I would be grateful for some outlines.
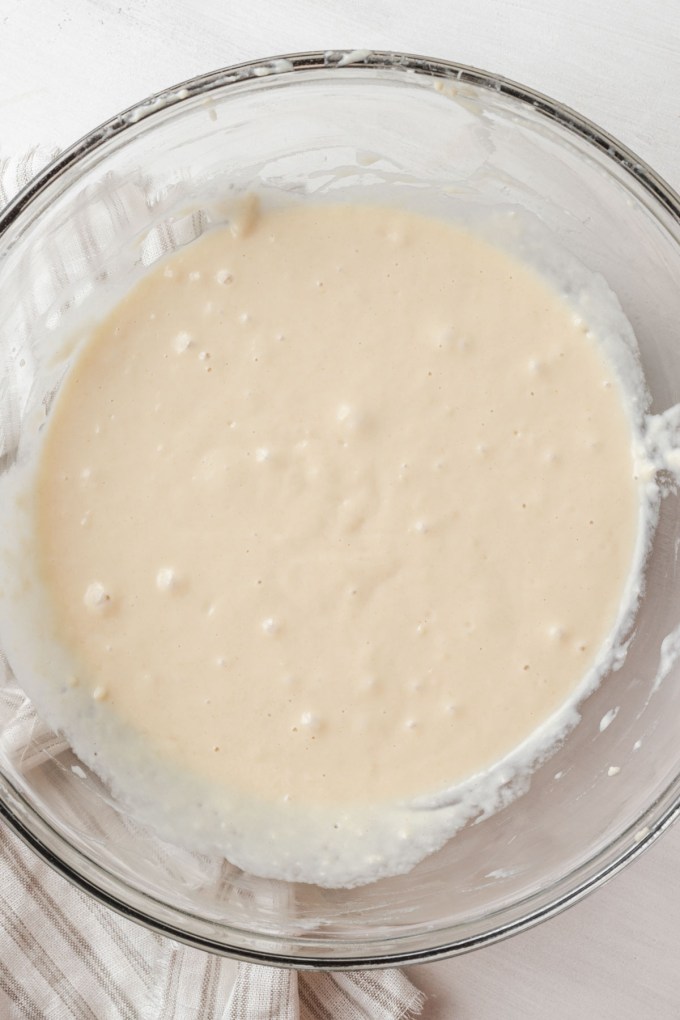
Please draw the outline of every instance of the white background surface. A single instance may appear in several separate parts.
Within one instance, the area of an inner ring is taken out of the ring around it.
[[[468,63],[514,78],[576,108],[629,145],[680,190],[680,3],[676,0],[358,0],[73,0],[0,0],[0,156],[21,152],[37,143],[64,146],[109,116],[151,92],[199,73],[241,60],[306,49],[369,47],[406,50]],[[425,1020],[623,1020],[680,1020],[680,825],[606,888],[560,917],[506,943],[468,956],[410,970],[411,978],[429,994]]]

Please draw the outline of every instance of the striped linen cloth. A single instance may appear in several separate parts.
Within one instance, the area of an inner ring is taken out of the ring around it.
[[[0,1017],[4,1020],[396,1020],[421,1013],[424,997],[399,970],[337,973],[291,971],[232,962],[188,947],[150,932],[110,911],[72,886],[29,851],[7,827],[0,825]]]
[[[74,887],[42,861],[0,822],[0,1020],[266,1020],[401,1020],[421,1013],[424,997],[399,970],[344,973],[300,972],[236,963],[165,939],[114,913]],[[22,775],[29,775],[48,756],[53,758],[70,753],[62,740],[39,722],[30,703],[9,679],[5,667],[0,672],[0,760],[20,765]],[[22,158],[0,158],[0,208],[55,154],[37,147]],[[174,234],[166,226],[151,240],[156,255],[198,235],[204,229],[199,216],[184,221]],[[110,210],[111,223],[89,224],[82,231],[82,255],[90,255],[121,209]],[[11,433],[14,423],[0,420],[0,432]]]

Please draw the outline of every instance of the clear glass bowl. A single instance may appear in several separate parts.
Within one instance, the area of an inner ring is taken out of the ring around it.
[[[680,400],[680,201],[667,185],[623,146],[569,109],[509,81],[460,65],[400,54],[327,52],[298,55],[220,70],[153,97],[103,125],[54,160],[0,215],[0,465],[5,471],[15,458],[19,439],[31,443],[31,408],[48,407],[61,378],[52,357],[55,336],[84,325],[94,306],[102,307],[171,245],[185,244],[218,218],[224,197],[250,186],[341,199],[372,187],[380,197],[396,192],[445,215],[518,208],[541,223],[558,246],[607,279],[635,329],[655,413]],[[647,571],[646,590],[625,661],[582,706],[582,720],[556,754],[535,771],[528,790],[494,815],[471,824],[411,873],[353,890],[327,890],[258,879],[226,864],[169,846],[135,822],[65,744],[36,721],[7,663],[0,674],[0,811],[21,836],[63,874],[111,907],[162,933],[209,950],[282,966],[335,968],[380,966],[437,958],[479,947],[534,924],[581,897],[638,855],[680,812],[679,678],[672,637],[680,622],[678,496],[666,495]],[[653,684],[661,660],[668,668],[664,682]],[[612,724],[602,730],[600,721],[616,707]]]

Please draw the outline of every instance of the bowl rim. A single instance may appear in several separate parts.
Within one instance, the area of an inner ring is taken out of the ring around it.
[[[274,948],[260,949],[196,934],[133,906],[115,892],[105,889],[62,858],[44,839],[20,819],[0,795],[0,816],[29,849],[36,853],[50,868],[83,892],[124,918],[133,921],[148,930],[191,947],[244,962],[287,969],[335,971],[380,969],[433,962],[484,948],[531,929],[582,900],[607,882],[638,857],[680,818],[680,792],[676,791],[671,801],[656,820],[648,819],[652,824],[642,826],[631,840],[627,833],[626,846],[611,862],[519,918],[491,927],[483,933],[418,949],[380,951],[372,955],[327,955],[308,953],[304,955],[278,951]],[[38,820],[40,828],[56,837],[56,841],[66,845],[66,840],[52,828],[24,801],[22,807]],[[288,936],[262,936],[259,941],[269,944],[279,942],[289,945],[296,940]],[[594,862],[590,861],[562,878],[562,885]],[[9,786],[0,772],[0,793],[7,793]],[[177,908],[168,908],[178,917],[187,915]],[[141,894],[148,903],[160,902],[147,895]],[[517,906],[536,897],[530,896],[512,905]],[[389,943],[398,947],[400,939],[390,938]],[[116,877],[115,885],[119,887],[126,884]],[[246,941],[255,941],[257,937],[249,933]],[[109,874],[103,867],[96,865],[97,871]]]
[[[444,938],[447,930],[443,925],[421,934],[355,942],[348,937],[337,943],[323,943],[329,954],[309,952],[310,940],[287,936],[260,936],[224,926],[225,934],[245,934],[244,943],[261,942],[261,947],[217,939],[178,927],[182,917],[191,916],[177,907],[171,907],[138,890],[131,890],[148,905],[156,904],[179,923],[172,923],[126,900],[127,883],[77,850],[41,816],[0,770],[0,818],[53,869],[77,887],[111,909],[150,930],[197,948],[242,960],[271,966],[323,970],[365,969],[433,961],[490,945],[534,926],[584,898],[635,859],[680,816],[680,775],[675,777],[641,817],[629,828],[546,889],[534,892],[498,912],[502,915],[526,906],[521,916],[501,921],[470,937]],[[594,148],[647,192],[655,212],[661,209],[680,225],[680,197],[671,186],[629,148],[588,119],[546,95],[507,78],[465,64],[403,52],[378,50],[316,50],[247,61],[205,73],[153,94],[108,119],[57,155],[0,211],[0,243],[44,191],[106,143],[139,124],[199,96],[251,81],[294,78],[302,73],[346,72],[347,77],[368,71],[389,72],[472,86],[518,102]],[[407,942],[428,942],[428,934],[437,944],[401,949]],[[87,863],[84,870],[97,873],[90,878],[71,860],[75,856]],[[276,951],[277,944],[296,947],[296,954]],[[347,947],[365,951],[348,954]]]

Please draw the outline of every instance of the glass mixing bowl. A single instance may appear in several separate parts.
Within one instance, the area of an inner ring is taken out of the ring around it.
[[[64,373],[52,356],[57,336],[80,328],[167,249],[187,242],[224,215],[224,199],[249,187],[339,200],[359,194],[402,196],[441,215],[469,217],[515,210],[540,225],[557,246],[609,281],[636,333],[655,414],[680,400],[680,202],[668,186],[623,146],[575,113],[512,82],[457,64],[392,53],[326,52],[291,56],[220,70],[154,96],[104,124],[58,157],[0,214],[1,470],[13,464],[19,442],[32,443],[32,408],[48,409]],[[494,814],[469,824],[442,849],[407,874],[352,890],[331,890],[259,879],[227,864],[167,845],[133,820],[64,742],[35,719],[8,662],[0,676],[0,811],[13,828],[58,870],[104,903],[155,930],[204,949],[278,965],[331,968],[380,966],[431,959],[479,947],[535,924],[583,896],[634,858],[664,830],[680,809],[679,672],[675,658],[680,617],[678,496],[672,491],[664,498],[647,572],[646,587],[625,660],[582,705],[581,721],[554,755],[537,768],[526,791]]]

